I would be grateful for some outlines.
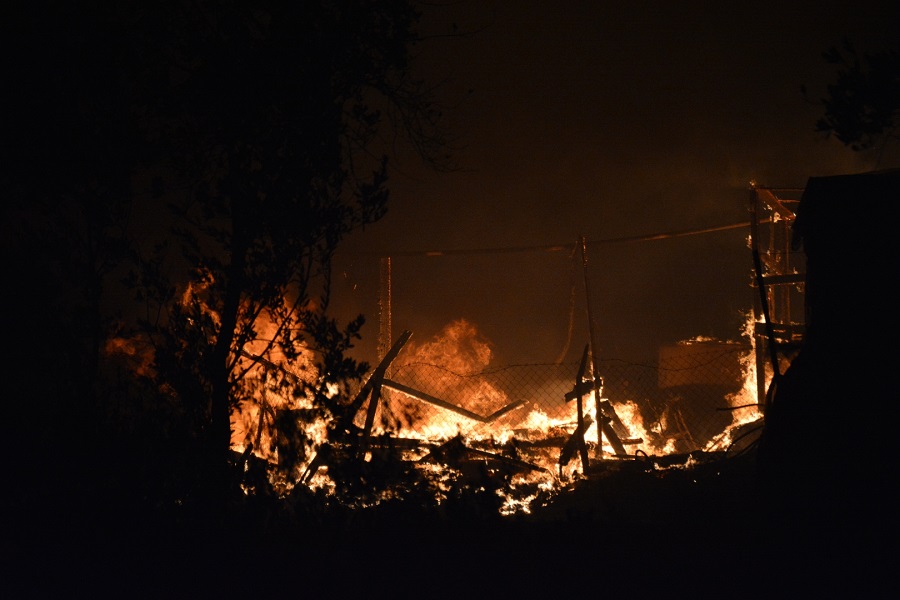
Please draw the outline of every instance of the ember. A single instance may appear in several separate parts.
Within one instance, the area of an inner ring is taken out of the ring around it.
[[[527,513],[605,465],[631,461],[644,470],[662,470],[689,465],[692,451],[725,452],[733,442],[732,432],[756,421],[760,414],[747,402],[756,395],[753,348],[727,349],[741,378],[734,392],[724,399],[730,408],[723,425],[704,447],[679,445],[672,431],[684,433],[690,428],[678,406],[668,407],[648,428],[644,409],[636,398],[613,402],[605,396],[606,382],[593,374],[589,346],[585,346],[580,365],[528,365],[528,370],[543,370],[539,396],[533,386],[514,385],[515,374],[522,368],[491,368],[491,346],[470,322],[461,319],[448,324],[442,334],[420,344],[412,342],[412,331],[403,332],[352,399],[343,403],[343,413],[327,423],[327,418],[311,419],[311,407],[301,398],[289,398],[266,386],[265,363],[259,369],[257,403],[235,412],[235,452],[252,449],[254,455],[275,465],[292,467],[270,469],[272,485],[286,495],[298,485],[340,496],[340,501],[371,506],[403,494],[411,486],[426,486],[438,505],[461,487],[489,492],[495,499],[492,507],[504,516]],[[372,480],[387,476],[380,491],[369,489],[364,496],[342,494],[342,477],[351,474]],[[721,351],[722,344],[709,344],[709,340],[692,340],[700,352]],[[311,376],[310,366],[294,371],[293,377]],[[598,422],[603,435],[603,445],[599,445]],[[677,428],[667,421],[678,419]],[[687,447],[687,455],[675,451]]]

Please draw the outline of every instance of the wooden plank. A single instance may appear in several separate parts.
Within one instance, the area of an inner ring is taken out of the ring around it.
[[[576,429],[562,449],[559,460],[560,477],[562,474],[562,468],[570,461],[577,449],[580,456],[583,470],[587,470],[589,466],[589,458],[584,438],[584,434],[590,423],[585,420],[583,408],[583,395],[592,392],[597,393],[595,386],[597,380],[585,381],[585,376],[590,345],[585,346],[573,389],[564,396],[566,401],[576,400],[577,412],[577,424]]]
[[[485,418],[485,422],[491,422],[514,409],[521,407],[525,403],[524,399],[513,402],[501,408]]]
[[[614,408],[609,401],[604,399],[600,403],[603,415],[609,419],[621,428],[627,430],[628,428],[621,420],[616,412]]]
[[[607,437],[616,454],[621,455],[627,455],[627,451],[625,449],[618,436],[608,421],[604,420],[601,424],[603,432]]]
[[[593,422],[588,414],[582,422],[578,425],[573,433],[564,444],[558,460],[558,463],[561,468],[568,464],[572,459],[577,451],[584,442],[583,437],[585,432]],[[583,469],[588,466],[583,460]]]
[[[467,410],[454,404],[445,401],[387,378],[383,378],[382,385],[401,392],[418,399],[446,409],[480,422],[488,422],[487,418]]]
[[[380,383],[376,382],[372,389],[364,426],[363,431],[363,450],[367,449],[375,416],[380,398],[382,386]]]
[[[387,378],[382,380],[382,385],[401,392],[420,400],[460,414],[474,420],[484,423],[488,423],[494,420],[516,408],[521,406],[526,402],[523,400],[517,400],[501,408],[490,415],[486,416],[480,415],[454,404]]]
[[[583,408],[583,399],[580,395],[577,400],[577,410],[578,428],[580,431],[577,444],[582,462],[583,469],[587,470],[589,463],[589,458],[586,443],[584,437],[584,433],[588,426],[585,419]]]
[[[378,366],[359,392],[349,407],[349,418],[351,421],[375,385],[381,386],[387,369],[411,337],[412,331],[406,330],[401,335],[390,350],[380,362]]]
[[[571,401],[595,391],[599,391],[603,387],[603,383],[602,379],[597,379],[593,381],[587,380],[576,383],[572,390],[566,393],[564,396],[565,401]]]

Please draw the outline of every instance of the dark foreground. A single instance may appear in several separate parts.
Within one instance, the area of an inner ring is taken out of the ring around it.
[[[635,464],[599,469],[531,515],[516,518],[432,515],[402,503],[376,514],[324,518],[284,527],[244,514],[215,519],[116,514],[112,509],[86,523],[83,516],[44,518],[19,507],[20,515],[6,513],[9,535],[3,544],[6,596],[12,598],[73,596],[183,598],[193,597],[416,598],[558,598],[585,593],[598,598],[751,598],[828,592],[829,597],[855,596],[892,587],[894,540],[886,514],[827,513],[815,507],[799,511],[794,504],[776,502],[761,484],[752,455],[695,464],[692,468],[650,473]],[[56,509],[64,512],[62,497]]]

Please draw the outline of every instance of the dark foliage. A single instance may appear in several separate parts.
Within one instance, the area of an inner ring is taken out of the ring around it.
[[[874,149],[881,153],[886,145],[897,143],[900,114],[900,50],[890,49],[874,52],[860,52],[846,39],[841,47],[832,46],[822,55],[825,60],[836,68],[836,81],[828,86],[826,97],[819,102],[824,110],[824,114],[816,123],[816,130],[837,139],[855,151]]]
[[[281,395],[313,399],[302,420],[330,419],[368,368],[345,355],[362,334],[363,315],[342,325],[329,315],[331,257],[346,234],[377,221],[388,209],[388,147],[379,136],[405,135],[425,161],[439,168],[445,149],[430,89],[410,75],[409,60],[419,14],[410,2],[199,2],[175,0],[143,6],[100,1],[72,5],[42,1],[11,8],[6,20],[4,74],[10,100],[3,120],[4,280],[21,292],[19,303],[5,312],[4,329],[16,345],[8,391],[13,492],[5,496],[6,513],[26,535],[39,531],[112,531],[141,522],[202,523],[228,518],[227,512],[276,520],[325,508],[316,496],[277,507],[259,461],[231,454],[229,416],[234,407],[257,400],[249,378],[257,372]],[[274,418],[272,407],[261,404],[258,428],[268,427],[285,450],[305,448],[302,422]],[[287,368],[310,355],[305,372]],[[241,482],[254,492],[249,497],[238,490]]]

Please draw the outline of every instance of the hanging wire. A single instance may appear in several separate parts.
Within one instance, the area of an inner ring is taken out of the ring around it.
[[[577,287],[577,272],[575,258],[578,247],[577,242],[572,248],[570,255],[570,283],[569,316],[567,333],[567,337],[562,351],[554,362],[554,364],[561,364],[565,359],[568,353],[573,338],[574,328]]]

